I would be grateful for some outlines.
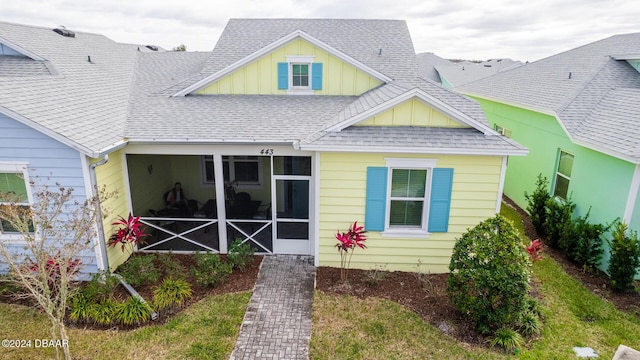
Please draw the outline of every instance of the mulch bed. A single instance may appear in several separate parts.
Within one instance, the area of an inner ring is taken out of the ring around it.
[[[437,328],[464,343],[482,346],[488,346],[485,338],[476,332],[472,324],[468,322],[462,314],[458,312],[446,294],[446,281],[449,274],[426,274],[421,276],[408,272],[388,272],[386,277],[375,284],[371,283],[369,271],[353,269],[349,270],[348,277],[349,286],[340,285],[340,268],[319,267],[317,271],[316,287],[320,290],[329,293],[350,295],[362,298],[373,297],[385,298],[396,302],[415,312]],[[584,272],[581,267],[577,266],[566,259],[556,250],[546,247],[544,253],[557,261],[572,276],[580,281],[595,294],[609,300],[619,309],[632,312],[640,317],[640,296],[636,293],[615,293],[609,289],[607,276],[600,272],[594,273]],[[527,214],[509,199],[505,198],[506,202],[517,210],[523,219],[526,235],[532,239],[539,238]],[[538,290],[539,284],[532,282],[531,296],[538,298],[539,294]]]

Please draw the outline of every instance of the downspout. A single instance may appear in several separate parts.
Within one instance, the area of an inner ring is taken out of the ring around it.
[[[102,256],[103,270],[110,276],[116,277],[124,288],[134,297],[140,300],[142,303],[146,303],[145,299],[141,297],[137,291],[129,284],[125,280],[120,274],[112,274],[109,269],[109,266],[105,236],[105,232],[102,220],[102,214],[100,204],[97,205],[97,217],[100,221],[97,221],[97,228],[100,248]],[[91,186],[97,191],[98,187],[96,171],[95,169],[99,166],[106,164],[110,158],[106,153],[100,161],[90,165],[90,176]],[[158,314],[152,310],[151,315],[152,320],[158,320]]]

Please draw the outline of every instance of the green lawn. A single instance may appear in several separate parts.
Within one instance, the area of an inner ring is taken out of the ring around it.
[[[445,335],[415,314],[388,300],[376,299],[363,300],[347,296],[335,296],[316,292],[311,345],[311,355],[313,359],[488,359],[508,357],[496,351],[462,344]],[[618,311],[608,302],[597,297],[570,276],[553,260],[546,257],[533,266],[533,278],[540,283],[545,319],[542,332],[538,339],[527,344],[522,348],[518,357],[525,359],[569,359],[576,358],[572,348],[576,346],[590,346],[604,359],[611,358],[620,343],[640,349],[640,318]],[[524,228],[517,212],[504,204],[502,214],[512,220],[522,233]]]
[[[235,344],[243,317],[250,300],[250,292],[239,293],[208,297],[196,303],[163,325],[152,325],[130,331],[104,330],[106,331],[69,329],[70,350],[73,357],[79,359],[227,359]],[[35,310],[19,306],[0,304],[0,339],[50,339],[48,320]],[[53,349],[32,348],[18,349],[0,349],[0,359],[50,359],[56,356]]]
[[[509,357],[499,352],[460,343],[442,333],[414,313],[391,301],[380,299],[360,299],[347,296],[337,296],[316,292],[314,303],[312,336],[310,354],[313,359],[500,359]],[[232,351],[250,296],[249,292],[206,297],[165,324],[149,326],[131,331],[69,329],[70,347],[73,357],[80,359],[226,359]],[[591,346],[604,359],[611,358],[620,343],[640,349],[640,318],[618,311],[609,303],[595,296],[569,275],[553,259],[545,258],[533,265],[533,278],[540,283],[545,320],[540,337],[523,347],[518,357],[525,359],[574,359],[573,346]],[[49,339],[48,320],[35,310],[19,306],[0,304],[0,339]],[[49,359],[55,355],[52,349],[6,349],[0,349],[0,358],[17,359]],[[523,231],[517,212],[504,205],[502,214],[509,218]]]

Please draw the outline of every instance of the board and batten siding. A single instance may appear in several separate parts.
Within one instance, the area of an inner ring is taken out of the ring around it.
[[[428,238],[402,238],[382,237],[379,232],[370,231],[367,235],[367,250],[356,249],[351,261],[351,268],[368,269],[383,265],[387,270],[398,271],[415,271],[420,261],[420,270],[435,273],[447,273],[454,242],[462,233],[486,219],[495,215],[496,203],[498,196],[502,158],[498,156],[477,156],[427,155],[322,153],[320,160],[320,177],[319,262],[321,266],[340,267],[340,257],[337,249],[335,235],[337,231],[346,231],[355,220],[364,226],[367,168],[371,166],[386,166],[385,158],[415,158],[438,159],[437,168],[453,168],[454,172],[448,232],[444,233],[431,233]]]
[[[36,130],[0,113],[0,163],[15,162],[26,163],[30,179],[38,185],[48,185],[52,191],[60,187],[73,188],[73,198],[81,203],[86,199],[86,192],[87,180],[84,175],[83,168],[83,156],[76,150]],[[93,249],[82,257],[83,268],[82,273],[95,273],[97,269],[97,259]],[[19,252],[24,251],[20,242],[6,243],[5,245]]]
[[[124,156],[120,150],[109,155],[109,160],[104,164],[96,167],[96,176],[99,187],[105,186],[107,192],[111,193],[114,192],[116,196],[110,198],[103,202],[102,206],[107,216],[103,221],[103,226],[105,233],[105,239],[107,242],[111,235],[117,231],[118,226],[112,225],[115,220],[117,222],[119,215],[126,219],[128,217],[129,211],[127,198],[128,194],[124,177]],[[121,264],[128,259],[131,253],[131,249],[127,249],[123,252],[120,246],[106,248],[109,262],[109,270],[113,271]],[[101,159],[91,159],[92,164]]]
[[[426,126],[435,127],[456,128],[469,127],[458,122],[446,116],[441,112],[426,104],[420,100],[415,98],[404,102],[390,109],[376,115],[371,118],[354,125],[355,126]]]
[[[202,95],[223,94],[249,94],[272,95],[285,95],[287,90],[278,90],[278,62],[286,62],[286,56],[298,55],[302,56],[309,55],[314,57],[313,63],[323,63],[322,84],[322,89],[313,91],[315,95],[341,95],[348,96],[359,95],[380,85],[380,81],[360,70],[317,47],[299,38],[287,44],[218,80],[197,92]]]

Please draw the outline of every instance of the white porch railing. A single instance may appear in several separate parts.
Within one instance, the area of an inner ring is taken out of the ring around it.
[[[263,249],[264,253],[272,254],[273,252],[272,220],[242,219],[231,219],[226,221],[228,226],[235,230],[236,234],[229,233],[230,243],[237,238],[232,235],[240,234],[241,243],[245,243],[249,242],[254,245],[259,249]],[[254,228],[257,224],[257,228],[255,231]],[[261,238],[257,237],[262,234]],[[263,251],[256,251],[259,253]]]
[[[146,239],[148,244],[141,247],[137,251],[170,250],[182,251],[186,250],[199,251],[203,250],[218,253],[220,248],[217,225],[219,219],[187,218],[157,217],[141,217],[140,221],[152,229],[152,233]],[[183,246],[188,244],[195,246],[197,250],[191,249],[187,249]]]

